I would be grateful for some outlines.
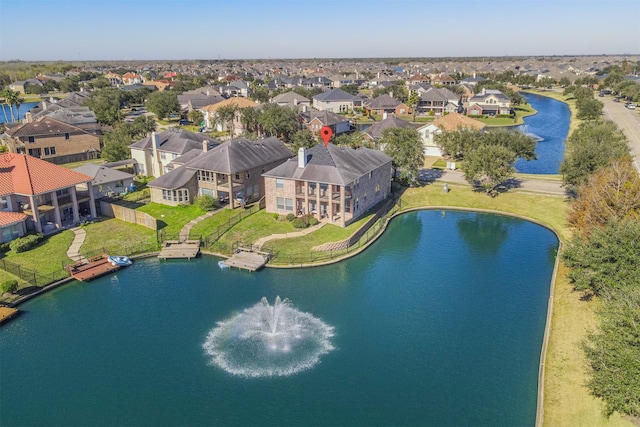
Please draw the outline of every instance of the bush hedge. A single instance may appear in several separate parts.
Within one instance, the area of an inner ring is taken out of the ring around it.
[[[10,242],[10,249],[16,253],[25,252],[35,247],[43,240],[44,236],[40,233],[36,234],[33,234],[18,238]]]
[[[0,289],[3,293],[7,292],[12,293],[16,291],[18,287],[18,281],[13,279],[11,280],[7,280],[3,281],[0,285]]]

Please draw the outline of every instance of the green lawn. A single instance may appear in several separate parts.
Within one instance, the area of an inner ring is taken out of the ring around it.
[[[177,235],[185,224],[199,216],[203,215],[205,211],[195,205],[181,205],[174,207],[156,203],[150,203],[138,208],[138,210],[149,214],[158,220],[158,229],[162,229],[168,236],[172,236]]]
[[[263,210],[246,218],[223,235],[219,241],[223,244],[230,245],[238,242],[247,244],[251,244],[262,237],[273,234],[279,234],[297,231],[289,221],[277,221],[271,213],[267,213]]]
[[[31,270],[37,270],[39,274],[46,275],[56,272],[62,269],[64,264],[69,264],[72,260],[67,257],[66,253],[74,238],[74,234],[71,230],[66,230],[47,238],[37,247],[31,250],[17,254],[10,250],[3,259]]]
[[[234,219],[243,211],[238,208],[233,210],[228,208],[222,210],[198,223],[193,227],[190,233],[190,238],[196,239],[200,237],[204,238],[217,231],[218,227],[228,224],[229,221]]]
[[[152,251],[157,249],[157,240],[155,231],[142,226],[130,223],[117,219],[107,219],[83,227],[86,232],[86,238],[80,250],[81,253],[91,255],[101,252],[118,255],[129,255],[134,252],[139,253],[147,250]]]

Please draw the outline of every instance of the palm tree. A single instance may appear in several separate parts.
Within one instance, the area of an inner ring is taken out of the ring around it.
[[[10,106],[11,117],[13,122],[15,121],[15,117],[13,113],[13,107],[15,104],[17,112],[19,109],[19,107],[24,100],[24,99],[20,97],[20,93],[7,88],[3,90],[2,94],[5,98],[5,102]]]

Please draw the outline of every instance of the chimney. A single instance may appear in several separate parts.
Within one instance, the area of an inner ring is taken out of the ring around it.
[[[47,101],[43,101],[42,104],[42,110],[45,111],[46,111],[47,107]]]
[[[32,113],[30,112],[26,112],[24,116],[24,119],[26,123],[32,123],[33,119],[32,117]]]
[[[202,145],[202,151],[206,153],[208,150],[208,142],[207,140],[203,140]]]
[[[158,151],[159,145],[159,141],[156,132],[151,132],[151,138],[153,158],[153,162],[152,166],[154,170],[154,176],[158,177],[162,175],[162,166],[160,157]],[[158,170],[156,174],[156,170],[155,172],[156,166]]]
[[[305,148],[304,147],[300,147],[298,151],[298,168],[303,168],[306,166],[307,162],[307,153]]]
[[[387,112],[383,112],[383,121],[385,118],[386,120],[388,116]]]
[[[206,93],[207,96],[210,96],[210,90],[207,90]]]

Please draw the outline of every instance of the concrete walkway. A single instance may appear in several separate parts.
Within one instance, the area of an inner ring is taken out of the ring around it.
[[[327,222],[321,220],[316,226],[311,226],[307,228],[297,232],[293,232],[282,234],[274,234],[260,238],[255,242],[253,243],[253,247],[260,251],[265,243],[271,240],[291,238],[299,237],[307,235],[323,227]]]
[[[87,258],[81,255],[79,251],[86,238],[86,232],[83,228],[79,227],[75,227],[70,229],[75,233],[74,239],[66,253],[69,258],[77,261],[88,262]]]
[[[179,234],[179,240],[183,241],[188,240],[191,229],[199,222],[205,219],[210,217],[219,212],[224,210],[226,208],[220,208],[215,210],[206,212],[206,213],[192,220],[183,226]]]

